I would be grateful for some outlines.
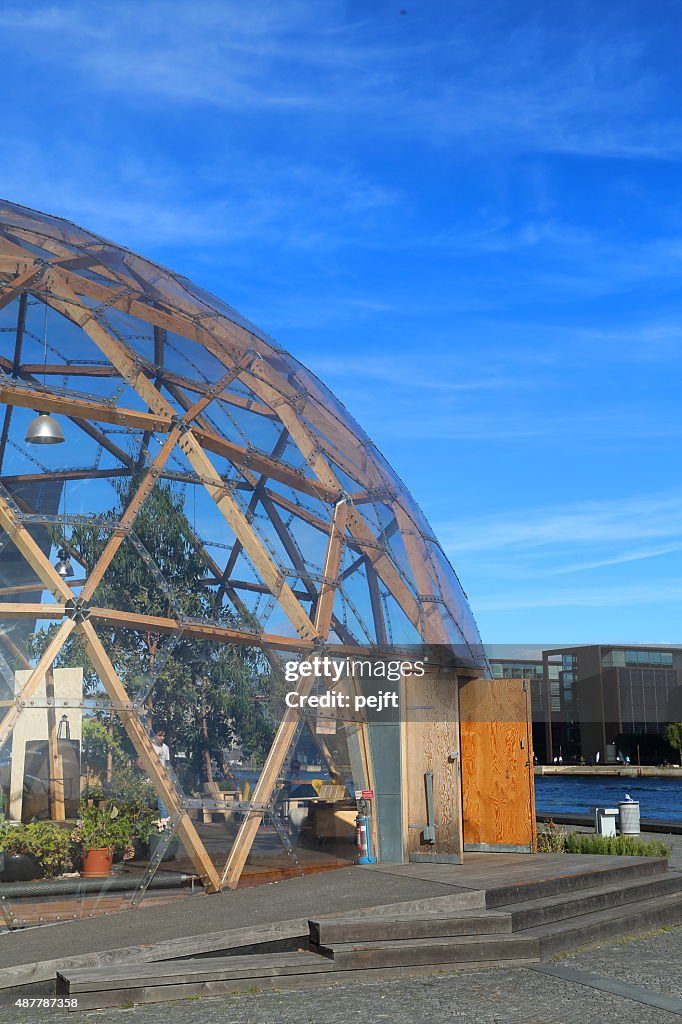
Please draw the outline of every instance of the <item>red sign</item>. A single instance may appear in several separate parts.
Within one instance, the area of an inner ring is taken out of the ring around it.
[[[367,790],[362,790],[361,795],[364,800],[374,799],[374,789],[369,789]]]

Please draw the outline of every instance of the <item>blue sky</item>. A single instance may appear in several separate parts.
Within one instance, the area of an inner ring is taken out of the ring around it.
[[[181,271],[231,303],[272,334],[328,383],[383,450],[422,505],[464,583],[485,639],[490,642],[679,642],[682,601],[682,483],[679,470],[682,271],[680,3],[588,3],[332,2],[324,1],[88,3],[1,4],[0,47],[5,87],[0,195],[62,215]]]

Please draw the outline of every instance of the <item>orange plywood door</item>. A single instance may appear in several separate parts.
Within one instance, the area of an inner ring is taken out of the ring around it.
[[[464,850],[535,851],[536,842],[530,689],[528,682],[520,679],[470,679],[459,684]]]
[[[405,677],[402,682],[402,783],[403,847],[405,860],[456,863],[462,863],[462,840],[459,759],[458,695],[456,676],[450,672],[433,670],[420,677]],[[434,833],[428,832],[431,824]]]

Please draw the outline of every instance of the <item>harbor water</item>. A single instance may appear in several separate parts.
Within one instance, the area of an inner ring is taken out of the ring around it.
[[[682,823],[682,778],[645,778],[577,776],[535,776],[536,812],[551,814],[592,814],[595,807],[616,806],[629,794],[632,799],[640,802],[641,818]]]

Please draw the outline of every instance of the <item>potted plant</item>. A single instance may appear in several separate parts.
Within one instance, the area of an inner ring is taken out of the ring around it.
[[[23,824],[0,823],[0,847],[4,855],[4,865],[0,880],[5,881],[27,881],[42,877],[54,877],[71,868],[71,831],[50,820]]]
[[[72,834],[73,842],[79,846],[83,854],[83,861],[81,873],[82,877],[106,877],[111,874],[114,850],[122,850],[128,852],[131,845],[133,827],[130,818],[116,806],[91,806],[81,803],[78,822]]]
[[[104,795],[115,804],[131,823],[132,832],[131,837],[135,859],[146,859],[149,853],[149,844],[151,833],[157,831],[153,821],[159,817],[156,807],[156,796],[153,786],[147,778],[142,776],[128,762],[115,766],[111,779],[104,787]]]

